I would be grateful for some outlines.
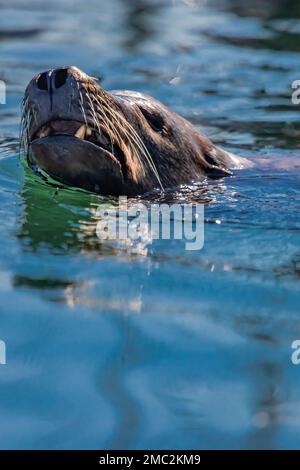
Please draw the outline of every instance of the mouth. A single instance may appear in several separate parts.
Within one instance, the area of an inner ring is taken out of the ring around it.
[[[127,173],[127,169],[125,161],[125,156],[119,145],[103,126],[98,129],[93,128],[84,123],[78,121],[56,120],[48,122],[40,127],[34,134],[31,139],[31,144],[41,139],[62,136],[74,137],[72,138],[77,139],[81,147],[84,142],[99,149],[99,152],[104,151],[102,154],[109,155],[114,161],[116,160],[120,164],[122,173],[125,180]]]

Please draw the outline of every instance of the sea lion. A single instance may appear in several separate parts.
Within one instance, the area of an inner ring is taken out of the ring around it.
[[[231,175],[231,168],[239,168],[246,164],[246,160],[235,156],[217,147],[188,121],[173,112],[156,99],[137,92],[127,91],[105,91],[96,80],[74,66],[45,71],[33,77],[26,89],[23,103],[22,126],[22,140],[30,167],[39,167],[58,181],[104,195],[139,195],[157,188],[163,189],[190,183],[207,177],[218,178]]]

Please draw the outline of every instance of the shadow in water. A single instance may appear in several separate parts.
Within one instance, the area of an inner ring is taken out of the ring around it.
[[[24,249],[35,251],[41,248],[46,248],[53,253],[60,253],[79,252],[82,250],[89,251],[96,248],[101,255],[101,246],[95,232],[95,220],[93,220],[93,213],[95,213],[97,208],[104,200],[92,194],[87,193],[83,191],[66,189],[59,185],[56,187],[54,182],[50,184],[41,178],[37,177],[24,164],[25,176],[24,184],[21,193],[23,201],[23,210],[22,221],[20,226],[19,237],[22,241]]]
[[[16,269],[13,279],[13,287],[38,291],[49,300],[64,303],[70,307],[81,306],[102,311],[137,312],[141,307],[141,281],[138,275],[134,283],[130,274],[136,271],[135,263],[145,262],[146,258],[129,245],[113,240],[99,240],[96,230],[98,220],[97,209],[103,204],[112,208],[114,202],[80,190],[63,188],[57,189],[53,183],[47,182],[33,174],[31,170],[24,165],[25,176],[23,187],[21,191],[22,203],[18,235],[24,260],[20,269]],[[113,276],[118,262],[125,267],[113,284],[108,273],[111,269]],[[65,269],[73,259],[74,269]],[[150,262],[147,260],[146,275],[150,272]],[[52,265],[51,270],[43,268]]]

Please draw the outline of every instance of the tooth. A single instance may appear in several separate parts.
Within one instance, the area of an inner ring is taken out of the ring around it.
[[[76,137],[82,139],[84,139],[85,135],[86,127],[85,125],[82,125],[77,131],[75,134]]]
[[[92,135],[92,131],[88,126],[86,129],[86,134],[87,136],[91,136]]]
[[[50,128],[48,127],[43,127],[41,131],[40,130],[38,137],[39,135],[39,138],[47,137],[50,133]]]

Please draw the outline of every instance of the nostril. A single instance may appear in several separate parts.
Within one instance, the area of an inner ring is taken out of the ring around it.
[[[65,84],[68,76],[68,69],[66,68],[62,69],[59,69],[55,74],[55,88],[59,88]]]
[[[37,79],[37,85],[40,90],[48,90],[48,84],[47,73],[42,73]]]

